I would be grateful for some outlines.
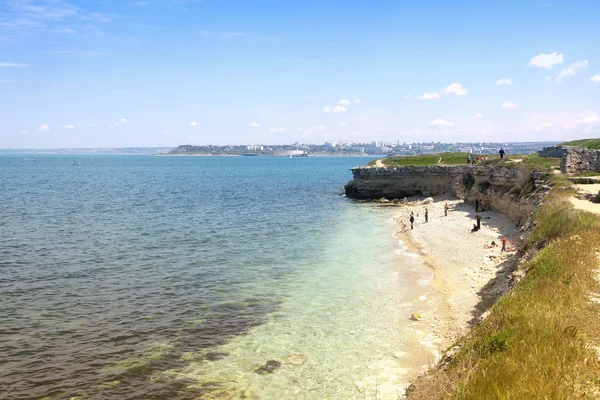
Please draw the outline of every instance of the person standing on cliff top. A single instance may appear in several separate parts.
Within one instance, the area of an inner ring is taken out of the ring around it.
[[[411,226],[411,230],[413,229],[414,221],[414,215],[412,211],[409,219]]]
[[[505,152],[502,147],[499,151],[500,157],[502,160],[504,156],[505,154]]]
[[[469,154],[467,157],[467,164],[468,166],[471,162],[471,159]]]

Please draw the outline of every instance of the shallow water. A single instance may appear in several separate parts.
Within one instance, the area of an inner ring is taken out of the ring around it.
[[[72,157],[38,156],[35,162],[14,156],[0,156],[0,271],[0,391],[6,398],[187,398],[238,397],[270,399],[393,398],[429,357],[429,350],[407,317],[414,311],[426,312],[430,287],[420,285],[430,274],[394,237],[393,209],[354,203],[341,196],[341,186],[351,178],[349,167],[363,164],[370,159],[344,158],[78,156],[79,166],[72,165]],[[270,361],[270,374],[260,369]]]

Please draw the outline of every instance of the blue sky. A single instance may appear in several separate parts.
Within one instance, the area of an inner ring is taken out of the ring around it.
[[[174,146],[185,144],[321,143],[328,141],[507,141],[558,140],[600,136],[600,1],[523,0],[519,1],[469,0],[342,0],[142,0],[0,0],[0,148],[114,147],[127,146]]]

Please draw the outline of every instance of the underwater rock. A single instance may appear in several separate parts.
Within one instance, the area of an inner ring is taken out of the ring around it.
[[[300,354],[291,354],[281,359],[281,364],[300,365],[304,364],[308,358],[304,355]]]
[[[204,355],[204,357],[205,359],[211,361],[216,361],[223,358],[227,357],[230,354],[223,352],[209,352]]]
[[[265,365],[262,366],[258,368],[254,371],[255,373],[263,375],[272,373],[273,372],[277,369],[281,367],[281,363],[275,360],[268,360]]]

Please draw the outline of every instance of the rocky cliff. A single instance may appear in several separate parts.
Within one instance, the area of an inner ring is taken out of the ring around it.
[[[528,196],[539,186],[543,184],[544,173],[526,168],[487,166],[474,166],[461,165],[457,166],[411,166],[378,168],[368,167],[351,168],[354,178],[345,187],[346,196],[353,199],[370,200],[385,198],[390,200],[416,196],[433,196],[446,193],[472,202],[477,198],[482,199],[486,207],[499,210],[519,223],[524,223],[529,217],[537,204],[533,199],[528,201]],[[515,207],[515,203],[519,203],[519,207]]]

